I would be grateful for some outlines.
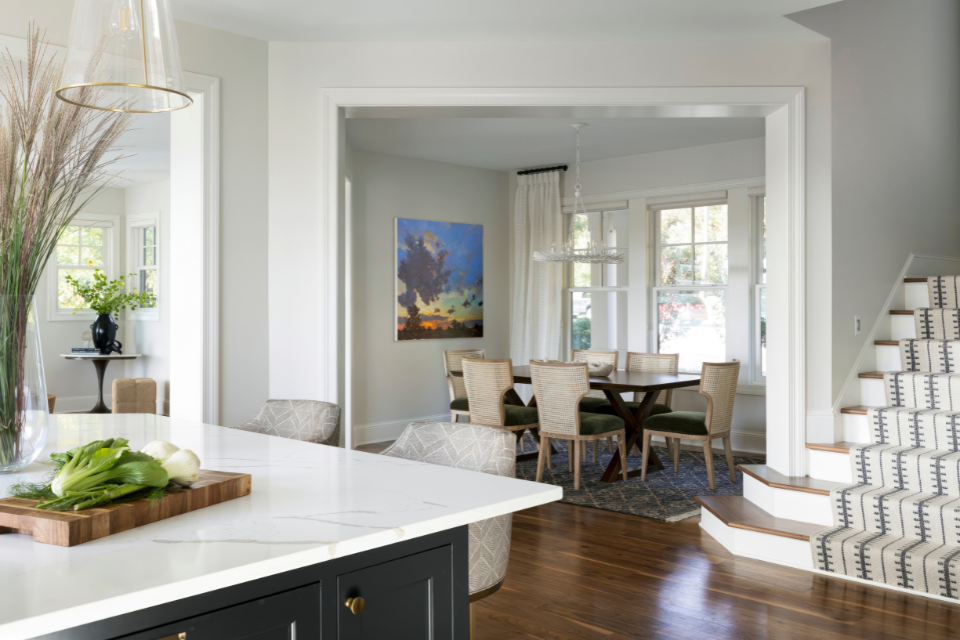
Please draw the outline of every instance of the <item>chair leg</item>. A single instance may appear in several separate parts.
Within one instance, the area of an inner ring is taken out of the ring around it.
[[[625,439],[622,434],[618,439],[618,448],[620,455],[622,464],[621,465],[623,480],[627,482],[628,476],[628,466],[626,463],[626,446]]]
[[[673,445],[674,438],[665,437],[665,442],[667,450],[668,455],[668,459],[672,462],[674,458],[674,454]]]
[[[542,480],[545,461],[549,459],[549,450],[550,452],[549,438],[541,434],[541,442],[538,454],[538,462],[537,467],[536,482],[541,482]]]
[[[614,444],[613,437],[607,437],[608,452],[613,455],[614,449]]]
[[[728,434],[722,438],[725,451],[726,459],[731,479],[731,482],[735,484],[736,480],[736,474],[734,465],[730,435]]]
[[[517,433],[517,442],[519,446],[519,449],[521,453],[525,452],[524,437],[526,430],[519,430]]]
[[[651,445],[651,435],[649,431],[644,431],[643,438],[641,465],[641,482],[645,482],[646,473]],[[624,467],[626,463],[624,459]]]
[[[455,422],[454,423],[458,421],[458,414],[454,412],[451,412],[451,422]]]
[[[680,438],[674,438],[674,469],[675,473],[678,473],[679,469],[680,442]]]
[[[594,442],[593,453],[593,463],[596,464],[598,460],[598,452],[600,445],[601,441],[598,439],[593,441]]]
[[[544,436],[542,432],[540,432],[540,447],[545,449],[546,463],[547,469],[552,469],[552,457],[551,453],[552,451],[551,438]]]
[[[579,450],[575,446],[575,442],[571,440],[567,440],[568,458],[568,470],[571,474],[574,470],[574,455],[579,456]]]
[[[703,441],[703,449],[709,481],[710,490],[716,490],[716,484],[714,474],[713,456],[712,453],[711,441],[708,439]]]
[[[581,473],[581,450],[584,449],[582,441],[578,439],[574,441],[575,452],[576,456],[574,478],[574,490],[579,490]]]

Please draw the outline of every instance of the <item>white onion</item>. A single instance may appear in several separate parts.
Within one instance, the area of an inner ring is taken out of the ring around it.
[[[198,480],[200,465],[200,459],[196,454],[189,450],[183,449],[175,452],[162,462],[162,466],[166,469],[170,480],[182,486],[189,486]]]
[[[141,449],[141,452],[145,453],[158,460],[162,463],[164,461],[179,450],[179,447],[169,442],[156,440],[151,442]]]

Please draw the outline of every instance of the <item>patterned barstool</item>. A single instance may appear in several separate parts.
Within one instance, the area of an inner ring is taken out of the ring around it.
[[[699,393],[707,398],[707,412],[677,411],[649,417],[644,423],[641,481],[645,481],[646,467],[651,445],[651,437],[655,435],[675,439],[678,444],[680,438],[702,441],[711,491],[716,489],[711,443],[713,439],[722,438],[731,481],[735,483],[736,479],[730,440],[730,432],[741,362],[735,361],[727,363],[703,363]],[[674,466],[677,473],[679,464],[679,449],[677,444]]]
[[[383,455],[507,477],[515,477],[515,445],[513,437],[507,432],[469,424],[443,423],[411,423],[395,443],[382,453]],[[494,594],[503,584],[509,558],[512,521],[512,513],[468,524],[470,635],[474,638],[474,602]]]
[[[246,423],[235,428],[247,431],[339,447],[340,423],[340,409],[338,405],[321,401],[303,400],[267,400],[256,415]]]
[[[464,358],[485,359],[485,349],[469,349],[465,350],[444,350],[444,364],[450,398],[451,422],[456,422],[459,415],[469,416],[469,405],[464,382],[462,377],[452,375],[453,372],[462,372],[462,362]]]
[[[540,415],[540,451],[536,481],[542,481],[544,463],[550,460],[550,439],[562,439],[568,441],[568,456],[574,475],[574,490],[579,490],[581,467],[580,451],[582,441],[598,440],[613,436],[618,436],[621,459],[626,460],[626,452],[624,435],[625,429],[623,419],[614,416],[584,412],[580,409],[582,400],[590,390],[588,363],[544,363],[530,362],[530,368],[532,384]],[[627,465],[623,463],[623,479],[627,480]]]

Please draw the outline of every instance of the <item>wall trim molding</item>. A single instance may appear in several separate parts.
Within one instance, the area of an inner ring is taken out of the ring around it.
[[[652,198],[676,196],[695,196],[699,194],[741,188],[751,188],[764,187],[767,179],[763,176],[746,178],[726,180],[702,183],[694,183],[672,186],[592,194],[582,196],[582,200],[585,206],[589,207],[596,204],[607,205],[621,203],[625,206],[629,200],[644,198]],[[572,207],[575,201],[574,197],[563,197],[561,206]]]
[[[783,288],[784,327],[770,337],[771,355],[782,358],[781,379],[768,380],[768,419],[778,424],[775,450],[766,452],[769,464],[786,475],[804,475],[806,468],[805,252],[805,88],[787,87],[527,88],[386,88],[330,88],[320,90],[321,124],[320,228],[319,244],[327,271],[320,274],[319,291],[323,300],[336,300],[340,285],[350,289],[349,276],[340,269],[342,234],[339,216],[344,215],[341,157],[345,143],[344,122],[346,115],[357,117],[386,108],[401,108],[413,114],[419,107],[519,107],[528,108],[563,107],[620,107],[657,116],[764,117],[767,123],[766,160],[766,185],[767,194],[779,197],[772,211],[783,216],[784,270],[770,283]],[[342,363],[352,357],[351,347],[343,338],[345,333],[338,305],[331,303],[321,310],[317,330],[323,337],[317,355],[320,365],[317,395],[349,406],[353,399],[343,396]]]
[[[355,426],[353,430],[353,446],[383,442],[396,440],[407,426],[413,422],[450,422],[450,412],[442,414],[419,417]]]

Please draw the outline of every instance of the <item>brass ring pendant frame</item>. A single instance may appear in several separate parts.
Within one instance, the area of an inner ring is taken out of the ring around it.
[[[182,109],[192,105],[194,100],[187,94],[173,89],[144,84],[128,83],[104,82],[98,82],[96,83],[83,83],[71,85],[66,85],[57,89],[55,93],[58,99],[68,103],[81,107],[104,111],[127,113],[153,113],[170,112]],[[61,92],[71,89],[85,87],[106,87],[108,86],[122,86],[161,91],[178,95],[185,98],[188,102],[182,106],[167,109],[147,110],[138,110],[103,107],[79,103],[68,99],[61,95]]]

